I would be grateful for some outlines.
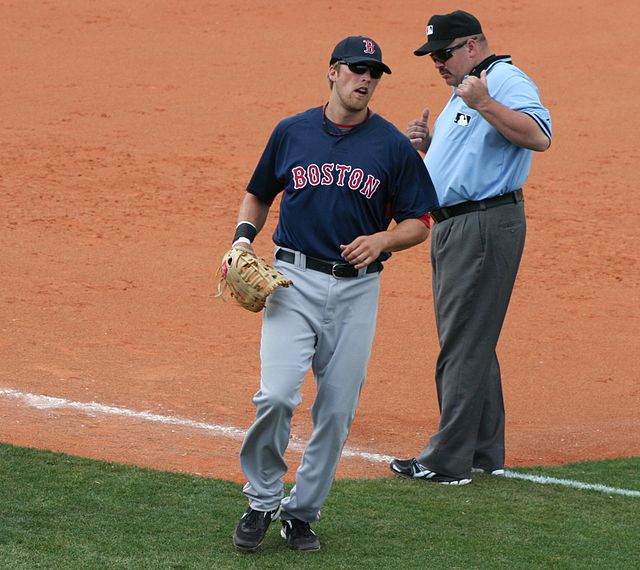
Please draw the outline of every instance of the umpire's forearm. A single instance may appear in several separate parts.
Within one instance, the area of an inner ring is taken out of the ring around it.
[[[488,97],[482,106],[475,107],[488,122],[503,136],[514,145],[542,153],[549,148],[551,141],[532,117],[525,113],[513,110]]]

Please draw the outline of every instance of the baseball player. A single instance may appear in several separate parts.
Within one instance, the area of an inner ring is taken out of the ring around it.
[[[432,136],[427,128],[428,110],[408,127],[408,135],[416,148],[426,153],[425,164],[433,179],[441,207],[430,213],[435,222],[431,244],[433,294],[440,348],[436,371],[437,392],[441,413],[439,430],[415,458],[391,462],[391,471],[400,476],[447,484],[462,485],[470,482],[473,467],[496,475],[504,471],[504,406],[496,347],[513,288],[525,241],[525,216],[522,187],[529,173],[533,151],[545,151],[551,142],[551,122],[549,112],[540,101],[538,90],[530,78],[513,64],[510,55],[492,55],[479,21],[466,11],[457,11],[444,15],[434,15],[427,24],[427,42],[414,53],[419,56],[429,54],[439,74],[454,89],[451,98],[436,121]]]
[[[264,224],[275,197],[282,192],[279,220],[273,236],[275,245],[274,266],[294,282],[292,287],[276,289],[268,298],[262,322],[260,388],[255,394],[256,417],[243,442],[239,459],[247,480],[244,491],[250,505],[235,529],[232,541],[239,550],[255,551],[262,542],[270,523],[279,517],[288,547],[297,551],[318,551],[321,543],[309,524],[317,520],[333,481],[337,465],[351,425],[365,377],[375,329],[381,269],[392,253],[426,241],[429,231],[428,212],[438,206],[431,181],[419,155],[408,139],[386,120],[369,109],[369,103],[383,74],[392,72],[382,60],[381,47],[371,38],[351,35],[337,44],[330,58],[328,77],[331,91],[327,104],[282,120],[274,130],[251,179],[240,208],[234,243],[248,248]],[[283,457],[289,441],[292,414],[301,401],[300,387],[309,368],[313,370],[318,391],[312,408],[313,429],[290,493],[285,498],[283,480],[287,467]]]

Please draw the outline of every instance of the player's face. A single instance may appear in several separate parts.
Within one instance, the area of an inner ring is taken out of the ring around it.
[[[340,64],[330,69],[329,76],[334,83],[332,95],[348,113],[357,113],[367,108],[369,102],[380,80],[372,77],[369,69],[362,74],[352,72],[346,64]]]
[[[470,58],[469,47],[469,40],[456,40],[450,44],[447,48],[430,54],[430,56],[435,65],[437,70],[448,85],[457,86],[464,78],[473,67]]]

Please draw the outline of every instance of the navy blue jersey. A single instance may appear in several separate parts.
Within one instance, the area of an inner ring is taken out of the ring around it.
[[[322,106],[282,120],[275,128],[247,188],[248,192],[270,205],[279,193],[284,191],[280,205],[280,218],[272,239],[276,245],[300,251],[310,256],[332,261],[342,261],[340,244],[346,245],[361,235],[367,235],[386,230],[392,219],[398,222],[412,218],[426,219],[425,214],[438,207],[437,197],[430,177],[419,155],[405,136],[381,116],[373,114],[363,123],[342,133],[326,119]],[[380,256],[381,261],[391,256],[387,251]]]

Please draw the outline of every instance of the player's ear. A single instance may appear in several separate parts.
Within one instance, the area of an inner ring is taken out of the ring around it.
[[[337,68],[339,66],[331,65],[327,73],[327,79],[330,91],[331,89],[332,91],[333,87],[333,86],[336,81],[338,77],[338,73]]]

